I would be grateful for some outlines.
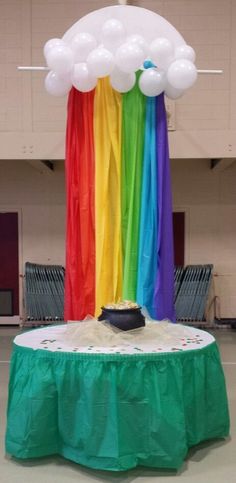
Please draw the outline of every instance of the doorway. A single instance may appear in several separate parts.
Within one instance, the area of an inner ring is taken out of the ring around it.
[[[8,323],[7,319],[11,318],[19,317],[19,247],[18,212],[0,212],[0,323]],[[5,318],[7,322],[3,322]]]
[[[174,212],[173,215],[173,228],[174,248],[174,262],[175,266],[184,266],[185,264],[185,212]]]

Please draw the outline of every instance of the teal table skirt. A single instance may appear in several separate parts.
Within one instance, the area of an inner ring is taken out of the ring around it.
[[[123,354],[97,354],[48,352],[14,345],[14,349],[11,362],[6,439],[6,452],[18,458],[32,458],[55,454],[59,454],[75,462],[93,468],[117,471],[130,469],[139,465],[162,468],[180,468],[189,448],[204,440],[227,437],[229,433],[229,416],[224,376],[217,346],[214,342],[204,348],[182,352],[121,355]]]

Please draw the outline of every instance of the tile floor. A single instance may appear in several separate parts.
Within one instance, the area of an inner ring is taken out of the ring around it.
[[[231,423],[231,437],[226,441],[217,441],[203,444],[191,449],[185,462],[180,471],[157,471],[156,469],[138,468],[125,472],[115,473],[88,469],[57,456],[24,461],[16,460],[5,454],[4,447],[5,419],[7,399],[8,375],[12,341],[15,336],[20,333],[20,329],[13,327],[0,327],[0,483],[20,483],[26,481],[30,483],[68,483],[72,482],[91,483],[171,483],[175,482],[202,483],[236,483],[236,330],[224,329],[212,332],[219,344],[226,380],[230,407]]]

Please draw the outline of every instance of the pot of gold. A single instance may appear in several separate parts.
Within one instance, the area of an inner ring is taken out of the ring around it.
[[[137,304],[133,302],[129,301],[122,301],[117,303],[110,303],[102,307],[101,306],[102,312],[97,319],[101,321],[103,320],[108,322],[112,325],[120,329],[125,331],[134,329],[139,328],[145,326],[145,318],[141,311],[141,307]]]

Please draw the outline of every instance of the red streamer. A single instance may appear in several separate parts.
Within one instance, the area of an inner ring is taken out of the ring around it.
[[[88,314],[94,315],[95,305],[95,215],[94,211],[95,199],[94,187],[95,177],[94,143],[93,134],[93,119],[94,91],[82,94],[73,87],[69,96],[66,141],[66,180],[67,202],[66,268],[65,289],[65,320],[82,320]]]

